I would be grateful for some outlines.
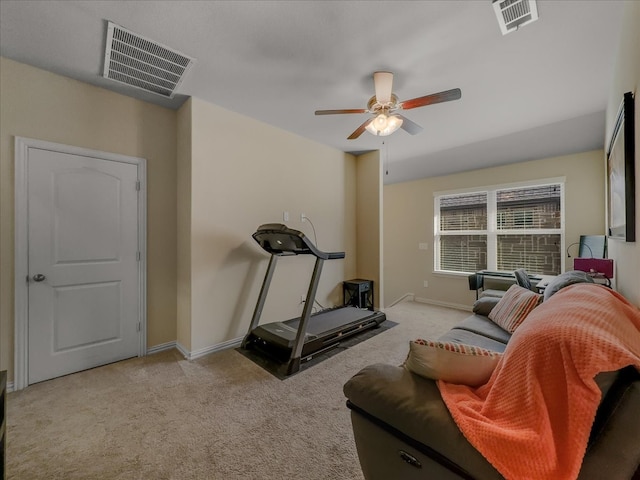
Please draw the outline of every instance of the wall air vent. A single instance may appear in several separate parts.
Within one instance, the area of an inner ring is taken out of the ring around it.
[[[172,98],[184,77],[193,64],[194,60],[177,51],[143,37],[109,21],[108,23],[103,77],[157,94],[167,98]]]
[[[492,0],[492,4],[499,23],[502,34],[505,35],[516,30],[521,26],[526,25],[538,19],[538,14],[536,0]]]

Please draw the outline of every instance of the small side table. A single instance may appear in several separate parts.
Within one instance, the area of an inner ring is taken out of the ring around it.
[[[344,281],[343,283],[344,305],[368,309],[372,311],[374,310],[374,295],[373,280],[357,279],[351,279],[353,280]]]

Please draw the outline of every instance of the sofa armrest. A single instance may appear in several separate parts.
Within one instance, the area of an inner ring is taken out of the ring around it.
[[[417,443],[425,446],[428,454],[432,450],[436,452],[436,456],[443,456],[464,471],[473,473],[473,477],[481,479],[499,479],[503,478],[495,469],[466,439],[456,425],[441,397],[435,381],[418,376],[401,367],[383,364],[375,364],[364,368],[347,382],[344,387],[344,393],[356,410],[376,419],[378,424],[386,424],[391,431],[399,431]]]
[[[590,440],[578,479],[583,480],[593,480],[605,478],[609,480],[625,480],[631,478],[636,479],[640,477],[640,373],[633,367],[626,367],[617,374],[613,385],[606,385],[607,393],[601,404],[595,419]]]

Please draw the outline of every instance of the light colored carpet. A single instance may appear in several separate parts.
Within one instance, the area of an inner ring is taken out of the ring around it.
[[[125,361],[41,383],[8,395],[7,478],[31,480],[44,479],[192,479],[197,480],[262,479],[362,479],[342,386],[354,374],[366,365],[379,362],[401,364],[406,356],[410,339],[417,337],[436,337],[467,316],[466,312],[404,301],[387,310],[387,317],[400,324],[282,382],[231,348],[194,361],[187,361],[175,350]]]

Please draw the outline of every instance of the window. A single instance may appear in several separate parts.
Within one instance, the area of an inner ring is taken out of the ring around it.
[[[464,272],[471,272],[487,268],[487,192],[480,192],[467,194],[444,196],[439,199],[440,212],[439,219],[440,240],[439,244],[440,256],[440,270]]]
[[[523,267],[530,273],[554,275],[561,273],[564,236],[563,207],[563,180],[528,185],[491,187],[482,190],[448,194],[435,193],[435,266],[436,271],[469,273],[484,269],[510,271]]]

